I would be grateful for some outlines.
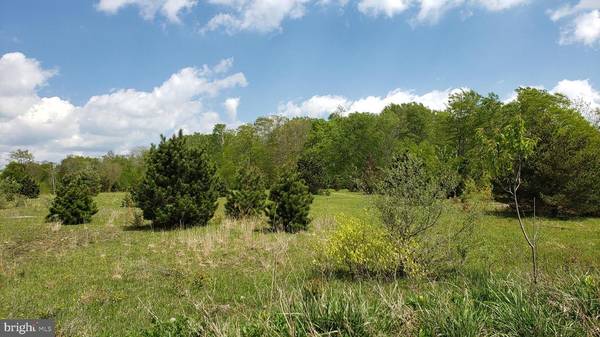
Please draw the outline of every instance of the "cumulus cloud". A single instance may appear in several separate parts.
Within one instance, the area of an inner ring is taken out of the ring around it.
[[[15,52],[4,54],[0,59],[0,122],[4,119],[13,117],[24,112],[30,107],[38,102],[39,98],[36,94],[36,90],[46,84],[47,80],[56,74],[56,70],[44,70],[38,61],[26,58],[22,53]]]
[[[298,19],[305,15],[305,6],[310,0],[208,0],[212,3],[224,7],[229,11],[219,13],[209,20],[202,30],[203,32],[212,31],[222,28],[227,32],[231,34],[241,31],[256,31],[264,33],[280,29],[283,21],[287,19]]]
[[[561,30],[559,43],[564,45],[578,43],[582,43],[588,46],[595,45],[600,39],[600,1],[596,0],[581,0],[575,5],[565,5],[557,9],[548,11],[549,18],[553,21],[561,23]]]
[[[474,8],[480,8],[490,11],[500,11],[527,3],[531,0],[206,0],[207,4],[217,7],[219,11],[199,30],[204,33],[217,30],[223,30],[231,35],[241,31],[252,31],[264,33],[280,30],[282,23],[286,20],[298,19],[304,16],[311,6],[333,6],[344,7],[351,4],[357,8],[359,12],[372,17],[377,17],[381,16],[390,18],[414,8],[417,13],[409,20],[413,23],[435,23],[448,11],[455,8],[462,7],[465,12],[472,13]],[[146,19],[152,20],[158,13],[174,23],[179,23],[181,13],[193,9],[197,4],[199,0],[100,0],[95,7],[100,11],[111,14],[116,13],[124,7],[133,6],[139,8],[140,15]]]
[[[158,12],[171,22],[176,23],[180,23],[180,13],[184,11],[192,9],[197,4],[197,0],[100,0],[96,6],[97,10],[110,14],[115,14],[121,9],[128,6],[137,6],[142,17],[148,20],[153,20]]]
[[[340,96],[327,95],[319,96],[314,96],[306,100],[300,102],[290,101],[280,104],[278,108],[279,114],[290,117],[307,116],[316,118],[321,117],[326,117],[331,113],[341,109],[344,113],[361,112],[380,113],[386,106],[393,103],[398,104],[413,102],[420,103],[434,110],[441,110],[445,109],[450,95],[464,89],[456,89],[436,90],[420,95],[413,92],[400,89],[396,89],[383,96],[369,96],[353,100]]]
[[[314,118],[326,117],[331,113],[335,111],[340,107],[346,109],[350,102],[345,98],[341,96],[325,95],[321,96],[314,96],[302,102],[296,103],[298,102],[289,101],[285,103],[281,103],[278,108],[278,112],[283,115],[290,117],[308,116]]]
[[[242,72],[227,74],[234,60],[227,59],[212,67],[204,66],[199,68],[191,67],[184,68],[175,73],[160,85],[149,91],[141,91],[134,89],[121,89],[105,94],[93,96],[81,107],[59,97],[38,97],[37,90],[55,73],[43,69],[38,62],[20,53],[4,54],[0,60],[0,133],[3,137],[0,141],[0,152],[6,152],[19,147],[27,147],[41,154],[61,156],[67,153],[80,151],[84,153],[97,154],[111,150],[122,152],[156,141],[158,134],[170,134],[181,128],[187,132],[209,132],[215,124],[225,122],[220,114],[206,107],[206,103],[228,89],[247,86],[247,80]],[[235,123],[239,101],[235,99],[226,104],[226,123]]]
[[[360,12],[373,16],[383,16],[392,17],[408,10],[413,7],[417,9],[417,15],[411,21],[414,23],[435,23],[447,12],[452,9],[460,7],[469,11],[474,8],[479,7],[489,11],[499,11],[504,10],[527,3],[530,0],[359,0],[357,6]]]
[[[600,92],[593,87],[589,80],[569,80],[565,79],[560,81],[552,90],[552,92],[560,93],[568,97],[572,101],[573,101],[576,107],[588,120],[592,120],[597,117],[593,111],[600,108]]]
[[[391,17],[408,9],[413,1],[411,0],[360,0],[357,5],[360,12],[369,15],[375,16],[384,15],[388,17]]]

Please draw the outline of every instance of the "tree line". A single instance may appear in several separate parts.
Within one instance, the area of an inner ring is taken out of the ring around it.
[[[576,104],[564,96],[532,88],[519,88],[515,100],[503,103],[495,93],[484,96],[474,91],[463,91],[450,96],[446,110],[436,112],[419,103],[391,104],[378,114],[356,112],[346,113],[341,107],[326,119],[308,118],[261,117],[234,130],[218,123],[210,134],[194,134],[185,136],[187,145],[202,150],[214,165],[219,194],[224,196],[238,184],[241,169],[250,169],[260,175],[267,189],[275,184],[284,172],[296,172],[304,181],[312,193],[321,193],[331,189],[344,189],[374,193],[383,173],[398,155],[408,154],[419,157],[432,173],[450,177],[457,182],[447,196],[459,196],[473,190],[485,192],[497,200],[511,204],[512,197],[503,184],[510,172],[496,169],[506,153],[490,149],[490,138],[497,145],[502,138],[511,137],[510,131],[516,120],[522,121],[523,136],[532,141],[532,152],[520,164],[518,197],[525,211],[537,200],[538,211],[554,215],[600,215],[600,134],[598,124],[583,117]],[[53,192],[63,177],[74,172],[85,172],[98,191],[126,191],[141,183],[147,167],[146,162],[148,150],[139,150],[129,155],[117,155],[110,153],[100,158],[69,156],[59,164],[35,162],[28,152],[13,153],[14,157],[2,172],[2,179],[11,179],[22,185],[27,177],[36,182],[43,192]]]

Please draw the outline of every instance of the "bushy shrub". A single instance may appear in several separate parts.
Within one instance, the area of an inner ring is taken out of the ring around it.
[[[227,201],[225,205],[225,212],[228,216],[236,218],[259,215],[263,212],[267,197],[265,189],[264,178],[261,172],[257,169],[253,167],[248,167],[238,171],[233,188],[228,191],[227,196]]]
[[[14,179],[10,177],[0,178],[0,195],[5,201],[9,202],[14,201],[15,198],[19,193],[21,189],[21,185]]]
[[[135,209],[132,214],[132,218],[130,222],[130,225],[137,228],[143,227],[145,224],[144,220],[143,213],[142,211]]]
[[[384,227],[360,219],[343,216],[336,217],[337,226],[327,239],[325,247],[325,254],[327,262],[334,271],[347,272],[354,276],[375,275],[390,275],[400,272],[415,275],[419,273],[419,267],[412,258],[412,246],[399,247],[392,241],[388,232]]]
[[[13,180],[14,182],[18,183],[19,187],[18,194],[19,194],[28,198],[37,198],[40,193],[40,187],[38,183],[34,180],[28,172],[25,164],[14,162],[10,162],[1,174],[3,179]]]
[[[269,200],[266,211],[272,230],[278,231],[281,230],[288,232],[296,232],[300,230],[306,230],[310,221],[308,215],[313,198],[303,180],[300,179],[296,173],[287,173],[282,175],[271,189],[269,195]]]
[[[409,152],[405,153],[395,157],[392,163],[383,173],[383,178],[378,188],[378,194],[375,199],[375,207],[383,223],[396,245],[401,248],[410,247],[416,263],[422,267],[424,273],[431,273],[454,268],[463,262],[472,239],[472,235],[474,227],[474,218],[473,214],[459,212],[451,208],[445,200],[448,192],[455,187],[456,181],[451,173],[431,170],[420,158]],[[441,221],[442,214],[452,214],[447,221]]]
[[[31,177],[27,176],[24,176],[22,180],[21,178],[20,185],[21,185],[20,194],[28,198],[36,198],[39,196],[40,192],[40,187],[38,183],[34,181]]]
[[[68,175],[63,177],[57,190],[57,194],[50,207],[47,219],[52,221],[59,220],[64,224],[68,225],[86,223],[91,221],[91,217],[98,211],[95,203],[92,198],[92,194],[83,176],[79,174],[73,175]]]
[[[135,206],[135,203],[132,197],[131,193],[126,193],[122,200],[121,201],[121,207],[127,208],[131,208]]]
[[[198,225],[206,225],[213,215],[216,209],[218,196],[216,170],[214,165],[203,148],[188,145],[181,131],[168,140],[162,136],[158,146],[153,145],[148,152],[146,160],[147,168],[141,183],[135,188],[132,195],[137,206],[143,210],[144,218],[152,220],[153,226],[164,228],[184,227]]]

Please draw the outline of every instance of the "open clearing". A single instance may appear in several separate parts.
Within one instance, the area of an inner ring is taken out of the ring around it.
[[[319,245],[334,222],[335,215],[342,213],[359,217],[368,215],[369,200],[365,195],[347,192],[334,192],[327,196],[317,196],[311,208],[312,223],[309,231],[296,234],[272,233],[259,230],[267,225],[259,220],[232,221],[224,218],[221,206],[208,227],[159,232],[130,226],[131,210],[120,207],[123,193],[103,193],[96,198],[100,210],[88,225],[65,226],[44,222],[49,200],[47,196],[27,201],[23,207],[0,210],[0,317],[55,318],[60,336],[122,336],[150,326],[153,317],[163,320],[182,315],[211,315],[225,325],[233,326],[281,307],[287,294],[317,282],[322,289],[351,292],[366,299],[384,294],[383,298],[394,296],[409,298],[433,287],[450,287],[485,272],[518,280],[526,280],[530,268],[528,250],[514,218],[487,211],[478,221],[478,243],[461,273],[433,282],[410,280],[347,280],[322,276],[315,261],[319,259]],[[600,268],[600,219],[583,218],[567,220],[542,219],[542,238],[540,242],[539,261],[543,282],[570,273],[597,275]]]

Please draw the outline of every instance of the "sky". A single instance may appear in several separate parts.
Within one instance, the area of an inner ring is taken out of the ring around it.
[[[444,110],[449,94],[467,88],[486,94],[492,92],[509,101],[519,86],[532,86],[564,94],[593,108],[600,107],[600,0],[154,0],[107,0],[79,1],[0,0],[0,165],[5,164],[10,152],[18,148],[32,150],[37,160],[59,160],[68,154],[99,156],[109,151],[121,153],[157,142],[160,134],[170,135],[180,128],[187,133],[210,132],[217,122],[233,127],[268,115],[324,117],[341,106],[347,111],[379,113],[386,104],[416,101],[438,110]]]

